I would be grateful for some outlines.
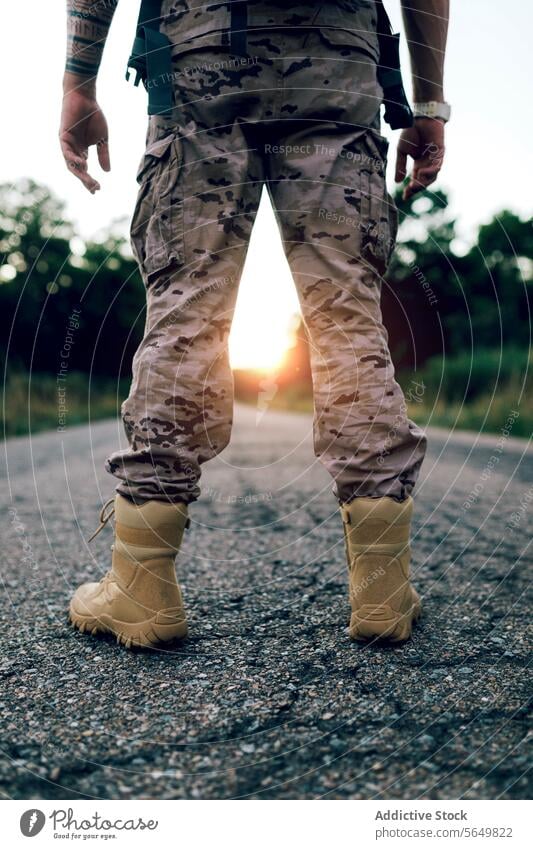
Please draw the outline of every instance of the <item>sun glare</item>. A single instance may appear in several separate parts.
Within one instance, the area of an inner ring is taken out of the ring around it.
[[[290,313],[286,323],[277,323],[273,325],[269,322],[263,322],[262,317],[251,312],[247,315],[244,309],[240,319],[237,315],[230,339],[230,359],[232,368],[267,371],[274,371],[281,366],[292,341],[290,321]]]
[[[233,326],[230,337],[230,358],[233,369],[274,371],[282,365],[288,350],[294,343],[294,316],[300,311],[293,280],[283,250],[274,216],[268,198],[265,194],[260,205],[241,282]]]

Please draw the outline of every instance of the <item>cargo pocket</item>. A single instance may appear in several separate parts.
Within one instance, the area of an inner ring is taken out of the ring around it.
[[[390,261],[395,245],[398,226],[398,212],[393,199],[387,191],[385,174],[387,161],[388,140],[375,131],[368,130],[361,148],[362,162],[360,172],[361,198],[361,256],[375,267],[380,273],[384,273]]]
[[[131,226],[131,242],[134,255],[138,262],[147,286],[158,274],[184,263],[183,238],[183,202],[180,177],[182,162],[181,142],[176,131],[170,131],[163,138],[149,140],[136,177],[140,187]]]

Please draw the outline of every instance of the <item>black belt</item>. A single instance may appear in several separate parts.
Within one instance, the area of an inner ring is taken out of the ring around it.
[[[240,55],[246,54],[247,48],[247,40],[248,10],[246,0],[234,0],[231,4],[230,33],[230,49],[233,54]]]

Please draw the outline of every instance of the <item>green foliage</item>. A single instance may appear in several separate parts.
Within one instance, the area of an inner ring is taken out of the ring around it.
[[[78,310],[78,326],[72,335],[68,369],[105,376],[129,375],[132,357],[142,333],[144,320],[144,292],[135,262],[126,252],[123,240],[111,234],[100,242],[84,243],[74,236],[72,225],[63,219],[63,206],[47,190],[26,179],[14,188],[0,185],[0,331],[7,347],[2,350],[2,365],[25,370],[56,374],[63,360],[64,345],[71,328],[73,310]]]
[[[1,419],[2,434],[8,437],[37,432],[42,430],[61,428],[99,419],[118,416],[121,402],[127,393],[129,381],[117,382],[109,379],[91,378],[87,374],[76,372],[70,373],[64,382],[58,383],[54,376],[41,373],[30,375],[23,372],[16,371],[9,374],[4,385],[4,401]],[[60,408],[60,403],[67,409],[65,413]]]
[[[479,398],[498,394],[502,387],[512,386],[533,388],[533,381],[531,377],[532,367],[529,349],[510,348],[499,350],[478,348],[472,353],[463,352],[455,356],[430,358],[416,378],[423,381],[426,390],[432,399],[442,398],[446,402],[469,402]]]
[[[391,332],[391,345],[395,362],[402,367],[413,367],[434,354],[451,355],[480,348],[529,347],[531,340],[531,286],[533,279],[533,229],[530,221],[522,220],[512,212],[504,211],[487,224],[480,227],[476,241],[466,252],[460,253],[454,220],[449,217],[445,193],[428,191],[404,203],[399,192],[395,198],[400,211],[399,244],[388,274],[388,284],[384,291],[384,313]],[[411,339],[409,348],[404,341]]]
[[[414,369],[427,385],[422,405],[411,414],[431,417],[431,422],[467,425],[496,429],[512,403],[522,411],[515,430],[528,435],[533,421],[531,379],[525,380],[531,340],[531,288],[533,277],[533,227],[510,211],[504,211],[480,227],[474,245],[461,249],[443,191],[429,191],[404,203],[398,190],[396,200],[400,213],[399,244],[383,288],[383,310],[395,363],[408,382]],[[133,355],[143,332],[145,303],[142,281],[124,240],[112,232],[84,244],[64,216],[64,205],[45,188],[28,179],[14,185],[0,185],[0,331],[5,342],[0,358],[8,378],[6,429],[10,435],[28,430],[28,380],[31,373],[31,427],[57,426],[57,373],[63,373],[70,404],[68,424],[88,419],[88,383],[91,376],[91,416],[117,414],[116,382],[123,379],[120,398],[127,392]],[[300,408],[308,406],[310,379],[307,364],[306,342],[280,383],[279,404]],[[236,389],[249,394],[248,378],[239,376]]]
[[[454,356],[432,358],[420,369],[415,372],[407,371],[401,373],[398,378],[407,398],[414,397],[409,406],[409,414],[416,422],[450,428],[470,429],[480,432],[499,433],[511,415],[513,419],[512,435],[530,438],[533,431],[533,374],[530,349],[509,348],[500,350],[488,349],[477,349],[474,354],[465,352]],[[409,392],[414,379],[422,389],[416,395]]]

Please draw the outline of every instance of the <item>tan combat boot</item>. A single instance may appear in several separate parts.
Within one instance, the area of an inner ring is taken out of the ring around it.
[[[341,506],[349,571],[350,597],[352,612],[349,630],[351,638],[356,640],[385,639],[395,643],[406,640],[411,636],[412,623],[420,617],[421,605],[419,596],[409,582],[410,549],[409,542],[410,526],[413,509],[413,501],[411,497],[400,503],[389,497],[374,498],[366,497],[357,497],[347,504]]]
[[[98,633],[112,633],[128,648],[134,646],[149,647],[187,636],[187,625],[181,591],[176,579],[174,561],[181,544],[183,533],[188,524],[187,505],[153,501],[137,506],[118,494],[114,498],[115,536],[111,569],[99,583],[87,583],[78,588],[70,604],[70,620],[81,632]],[[106,513],[106,504],[102,511],[99,532],[114,512]]]

